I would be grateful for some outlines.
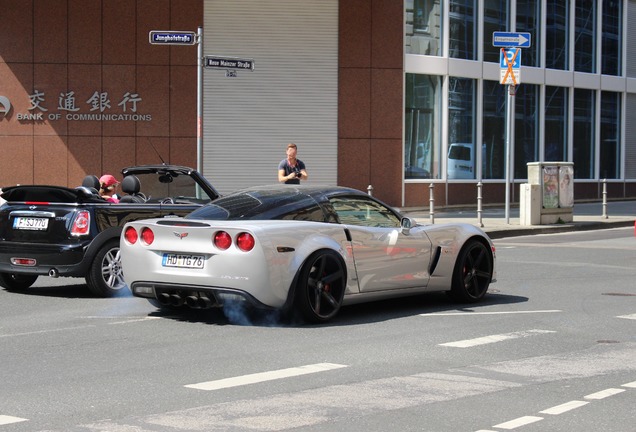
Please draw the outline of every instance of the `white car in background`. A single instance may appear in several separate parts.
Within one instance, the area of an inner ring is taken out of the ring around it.
[[[453,143],[449,145],[448,158],[448,179],[475,179],[475,153],[473,144],[469,143]]]

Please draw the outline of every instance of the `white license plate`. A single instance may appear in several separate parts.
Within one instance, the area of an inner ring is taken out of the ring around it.
[[[13,224],[13,228],[21,230],[46,230],[48,227],[48,218],[24,217],[15,217]]]
[[[200,255],[180,254],[164,253],[162,260],[162,266],[167,267],[190,268],[196,268],[200,269],[204,267],[204,256]]]

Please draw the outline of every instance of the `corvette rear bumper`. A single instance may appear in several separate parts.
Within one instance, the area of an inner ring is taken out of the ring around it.
[[[206,287],[191,285],[157,283],[149,281],[139,281],[131,283],[131,290],[134,296],[144,298],[154,299],[164,306],[170,306],[174,307],[185,306],[196,309],[222,308],[229,304],[244,303],[252,307],[260,309],[273,309],[273,308],[260,302],[255,298],[249,294],[243,291],[217,287]]]

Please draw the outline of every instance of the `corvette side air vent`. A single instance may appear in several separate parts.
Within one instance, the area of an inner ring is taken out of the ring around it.
[[[430,270],[429,268],[429,273],[431,276],[434,272],[441,256],[441,248],[442,247],[438,246],[435,251],[434,255],[431,261]]]

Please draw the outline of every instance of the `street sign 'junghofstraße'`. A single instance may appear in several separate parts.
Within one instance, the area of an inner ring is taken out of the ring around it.
[[[149,31],[149,40],[150,44],[169,45],[194,45],[196,42],[196,33],[192,32],[166,31]]]

